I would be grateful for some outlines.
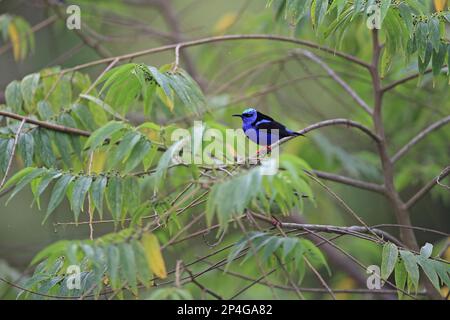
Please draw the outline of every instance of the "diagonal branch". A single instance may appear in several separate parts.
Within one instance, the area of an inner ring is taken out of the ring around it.
[[[362,189],[368,190],[382,194],[385,194],[385,190],[383,186],[378,184],[363,181],[351,178],[330,173],[317,170],[313,170],[311,173],[315,175],[320,178],[327,180],[332,181]]]
[[[333,119],[321,121],[317,123],[310,125],[301,130],[296,132],[300,134],[305,134],[309,132],[323,127],[339,125],[356,128],[360,130],[366,134],[376,142],[377,144],[380,143],[380,138],[373,132],[365,126],[357,122],[348,119],[339,118]],[[287,137],[282,139],[271,145],[272,149],[273,148],[286,142],[296,137]]]
[[[391,83],[392,84],[387,85],[381,89],[383,93],[393,89],[398,86],[405,83],[415,79],[419,77],[420,75],[420,73],[417,73],[410,75]],[[432,68],[428,68],[424,73],[425,74],[431,73],[432,72]],[[443,67],[441,70],[441,72],[445,72],[447,69],[448,71],[448,67]]]
[[[406,202],[405,205],[406,208],[410,208],[431,190],[434,186],[438,185],[440,180],[446,177],[450,174],[450,166],[448,167],[447,167],[436,177],[419,190],[419,191]]]
[[[446,116],[448,117],[443,118],[424,129],[412,139],[394,155],[391,159],[392,162],[396,162],[398,160],[404,155],[416,144],[432,132],[449,123],[450,121],[450,116]]]
[[[332,78],[350,95],[353,100],[369,114],[372,114],[372,110],[362,98],[338,75],[322,60],[310,51],[298,49],[294,52],[300,54],[304,56],[313,61],[322,67],[328,74]]]

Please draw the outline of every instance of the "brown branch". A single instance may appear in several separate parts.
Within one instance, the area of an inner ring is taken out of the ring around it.
[[[310,51],[298,49],[299,50],[295,50],[295,53],[298,53],[304,56],[313,61],[322,67],[328,74],[334,80],[350,95],[353,100],[369,114],[372,114],[372,110],[367,104],[348,84],[338,75],[322,60]]]
[[[334,174],[317,170],[313,170],[311,173],[315,175],[320,178],[327,180],[332,181],[362,189],[364,189],[382,194],[386,193],[385,192],[384,186],[373,183],[358,180],[347,177]]]
[[[398,80],[393,82],[390,84],[385,86],[381,89],[383,93],[393,89],[398,86],[405,83],[415,79],[419,77],[420,75],[420,73],[416,73],[411,75],[410,75]],[[427,74],[432,72],[432,71],[431,67],[424,72],[424,74]],[[443,67],[441,70],[442,72],[448,69],[446,68],[448,67]]]
[[[0,116],[2,116],[22,121],[24,120],[25,122],[36,125],[40,127],[48,129],[54,131],[70,134],[80,135],[85,137],[89,137],[91,133],[90,132],[75,128],[67,127],[60,125],[47,122],[33,119],[20,115],[6,111],[0,110]]]
[[[320,232],[356,236],[358,236],[357,233],[368,234],[377,234],[380,238],[385,239],[397,244],[402,247],[405,246],[400,241],[393,236],[386,232],[375,228],[368,228],[364,226],[352,226],[346,227],[329,225],[309,224],[289,222],[281,222],[281,220],[279,224],[281,228],[300,230]],[[273,223],[273,220],[267,216],[256,213],[252,213],[252,216],[262,221],[269,223]],[[373,241],[377,242],[379,241],[374,239]]]
[[[334,119],[326,120],[310,125],[301,130],[296,132],[303,135],[309,132],[323,127],[339,125],[343,125],[349,127],[353,127],[358,129],[365,133],[370,137],[377,143],[380,143],[380,139],[378,135],[372,132],[370,129],[359,123],[348,119],[341,119],[337,118],[339,119]],[[276,147],[296,137],[287,137],[282,139],[281,139],[271,145],[272,148]]]
[[[182,42],[144,50],[119,56],[106,58],[93,61],[87,63],[63,70],[64,73],[75,71],[97,65],[102,64],[109,63],[117,59],[120,61],[127,60],[146,55],[161,52],[172,50],[176,49],[178,45],[180,49],[182,48],[191,47],[211,43],[238,40],[264,40],[284,42],[300,45],[311,48],[320,50],[327,53],[332,54],[368,69],[369,68],[369,64],[351,55],[308,41],[295,38],[275,35],[257,34],[239,34],[235,35],[228,35],[208,37],[200,39]],[[50,74],[46,76],[51,76],[55,74]]]
[[[393,162],[389,156],[388,151],[388,147],[385,136],[385,132],[382,113],[383,99],[384,92],[381,84],[381,80],[379,70],[380,59],[383,46],[379,43],[379,35],[377,29],[372,29],[372,46],[373,50],[372,61],[370,69],[372,80],[374,99],[374,103],[373,120],[376,134],[381,138],[381,142],[377,145],[384,178],[384,185],[386,189],[386,195],[392,205],[396,219],[399,224],[408,226],[412,225],[409,212],[396,189],[394,182],[394,167]],[[419,246],[413,229],[402,228],[400,231],[400,239],[406,244],[408,249],[418,251]],[[436,290],[428,279],[425,279],[424,283],[430,298],[435,299],[439,299],[440,295]]]
[[[450,166],[448,167],[447,167],[437,176],[423,187],[405,203],[405,208],[410,208],[423,197],[435,186],[439,184],[440,179],[442,179],[446,177],[450,174]]]
[[[88,46],[94,50],[100,57],[105,58],[111,57],[112,55],[108,49],[102,45],[100,41],[93,38],[78,29],[74,29],[71,31],[74,31],[77,36]],[[46,4],[51,7],[56,14],[59,18],[60,20],[65,21],[66,18],[62,10],[59,6],[55,5],[51,5],[48,0],[45,0]]]
[[[424,138],[429,134],[447,124],[450,122],[450,116],[448,116],[430,125],[426,128],[424,129],[420,132],[396,153],[391,159],[392,162],[396,162],[398,160],[404,155],[416,144]]]

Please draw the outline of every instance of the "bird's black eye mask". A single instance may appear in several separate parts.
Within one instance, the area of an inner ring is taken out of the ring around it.
[[[243,114],[243,117],[247,117],[248,118],[252,116],[252,114]]]

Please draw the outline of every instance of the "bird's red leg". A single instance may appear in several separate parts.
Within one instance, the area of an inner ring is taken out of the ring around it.
[[[265,149],[263,148],[259,149],[256,153],[257,157],[259,157],[260,156],[262,151],[265,151],[265,154],[270,154],[272,150],[271,146],[269,144]]]
[[[272,216],[271,218],[272,220],[271,222],[273,226],[278,227],[280,227],[282,223],[281,222],[281,221],[277,219],[278,218]]]

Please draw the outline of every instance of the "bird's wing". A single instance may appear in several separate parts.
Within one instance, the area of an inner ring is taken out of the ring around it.
[[[268,120],[264,119],[259,121],[255,123],[254,127],[258,130],[278,130],[278,134],[280,138],[284,138],[283,137],[292,135],[285,127],[285,126],[273,120]]]
[[[266,115],[258,111],[257,112],[257,117],[255,121],[255,123],[262,120],[275,121],[274,119],[269,116]]]

